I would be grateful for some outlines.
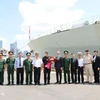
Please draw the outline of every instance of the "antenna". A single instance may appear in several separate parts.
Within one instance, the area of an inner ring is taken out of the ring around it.
[[[29,25],[29,40],[31,40],[30,32],[31,34],[30,30],[31,32],[30,28],[31,29]]]

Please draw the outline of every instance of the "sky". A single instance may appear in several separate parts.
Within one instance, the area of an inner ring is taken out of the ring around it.
[[[29,25],[31,28],[30,30],[31,34],[31,38],[38,36],[39,34],[43,34],[48,30],[49,30],[54,27],[57,26],[75,21],[77,21],[81,19],[87,18],[100,15],[100,10],[99,12],[100,6],[100,0],[1,0],[0,3],[0,40],[4,41],[3,42],[3,48],[9,49],[10,48],[10,44],[15,42],[16,41],[17,41],[19,50],[20,49],[23,48],[29,41]]]

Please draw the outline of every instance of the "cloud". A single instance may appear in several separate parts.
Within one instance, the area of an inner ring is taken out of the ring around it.
[[[18,40],[19,41],[24,39],[25,40],[29,39],[28,38],[28,34],[16,34],[16,40]]]
[[[28,26],[31,26],[31,32],[33,36],[34,36],[42,32],[54,27],[55,26],[56,26],[67,23],[75,21],[80,19],[84,13],[84,11],[79,9],[70,10],[70,8],[72,8],[78,0],[35,0],[35,2],[33,3],[26,1],[24,1],[20,2],[19,7],[19,11],[23,19],[23,21],[21,25],[21,29],[24,33],[28,33]],[[20,36],[22,35],[17,35],[17,38],[18,36],[21,40],[21,36],[22,37],[26,35]]]
[[[16,39],[18,46],[19,50],[24,50],[22,49],[27,50],[29,50],[27,48],[27,44],[29,41],[29,37],[27,33],[24,33],[20,34],[16,34]]]
[[[3,43],[7,43],[6,39],[5,39],[1,37],[0,38],[1,41],[2,39]]]

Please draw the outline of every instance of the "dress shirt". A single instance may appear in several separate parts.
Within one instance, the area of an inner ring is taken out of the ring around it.
[[[95,55],[93,59],[94,61],[95,63],[96,57]]]
[[[60,55],[59,55],[56,57],[58,61],[60,59]]]
[[[15,59],[15,68],[23,68],[23,62],[24,60],[25,59],[21,58],[21,66],[19,66],[20,60],[19,62],[19,57]]]
[[[83,67],[84,66],[84,62],[83,58],[79,58],[81,59],[78,59],[78,65],[79,67]]]
[[[43,63],[41,58],[35,59],[37,58],[34,58],[32,63],[34,66],[38,68],[39,66],[40,68]]]

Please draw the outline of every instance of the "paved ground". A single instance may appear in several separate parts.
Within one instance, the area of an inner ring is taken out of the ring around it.
[[[5,86],[0,86],[0,100],[100,100],[100,86],[98,85],[85,85],[79,84],[81,85],[77,84],[78,85],[73,84],[67,85],[69,84],[63,84],[59,85],[51,84],[52,85],[43,86],[45,85],[37,86],[33,86],[35,85],[29,86],[24,85],[22,86],[15,86],[17,85],[12,86],[8,86],[4,85]],[[53,72],[52,74],[51,77],[52,75],[51,83],[54,83],[55,81],[55,75]],[[43,74],[41,78],[41,83],[43,83]],[[7,82],[5,77],[5,79],[5,85]],[[6,74],[5,72],[5,76],[6,78]]]

